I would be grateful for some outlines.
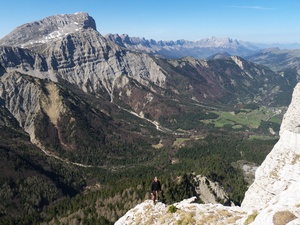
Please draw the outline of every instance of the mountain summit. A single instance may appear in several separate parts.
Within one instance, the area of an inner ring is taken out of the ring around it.
[[[17,47],[27,48],[31,49],[32,48],[36,49],[46,43],[56,41],[54,40],[60,39],[69,34],[82,29],[86,29],[90,28],[96,30],[96,24],[93,18],[88,15],[89,14],[82,12],[72,14],[65,14],[50,16],[41,20],[24,24],[20,26],[15,29],[10,33],[0,40],[0,45],[12,46]]]

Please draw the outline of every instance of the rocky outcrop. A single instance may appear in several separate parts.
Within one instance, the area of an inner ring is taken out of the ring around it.
[[[45,78],[57,81],[56,77],[54,75],[53,71],[49,70],[47,65],[46,58],[42,55],[34,52],[30,50],[17,47],[5,46],[0,46],[0,62],[7,72],[16,72],[29,75],[35,77],[45,79]]]
[[[33,80],[34,78],[23,76],[17,72],[13,72],[11,73],[7,73],[2,76],[0,82],[1,82],[0,91],[0,97],[5,100],[5,106],[17,120],[22,128],[32,137],[34,136],[34,122],[36,115],[41,109],[40,104],[40,97],[41,93],[40,89]]]
[[[213,203],[215,204],[219,202],[226,203],[229,199],[228,195],[226,193],[222,187],[218,182],[214,182],[207,178],[207,177],[199,175],[197,175],[194,179],[197,194],[198,194],[200,199],[205,203]]]
[[[93,19],[85,13],[79,13],[72,15],[60,15],[49,17],[43,20],[21,26],[5,37],[0,40],[0,62],[7,71],[15,71],[40,78],[47,78],[56,82],[60,79],[75,85],[86,92],[90,92],[109,96],[113,101],[113,95],[115,90],[122,89],[128,84],[130,80],[134,80],[138,83],[145,86],[149,86],[153,84],[157,87],[164,88],[166,81],[166,76],[162,68],[155,63],[154,59],[146,54],[136,53],[126,51],[116,44],[108,40],[96,31],[96,26]],[[51,35],[59,31],[59,35]],[[50,34],[51,38],[47,38]]]
[[[114,225],[136,225],[141,224],[146,225],[181,224],[244,224],[245,221],[248,215],[246,211],[244,211],[237,207],[225,207],[219,204],[203,204],[191,203],[196,199],[192,198],[173,204],[171,207],[160,202],[155,205],[153,205],[152,201],[148,200],[138,205],[134,208],[129,211],[121,218]]]

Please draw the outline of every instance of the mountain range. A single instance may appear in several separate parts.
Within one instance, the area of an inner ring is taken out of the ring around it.
[[[297,70],[300,68],[299,64],[300,50],[298,49],[289,50],[276,48],[270,48],[262,50],[261,50],[252,55],[247,56],[246,59],[247,59],[253,62],[258,62],[267,66],[272,69],[276,71],[281,71],[285,69]]]
[[[126,35],[110,35],[102,36],[96,29],[95,21],[86,12],[53,16],[20,26],[0,40],[0,102],[1,110],[0,127],[1,137],[0,146],[2,153],[1,160],[6,172],[1,178],[1,196],[4,200],[0,208],[3,219],[17,217],[27,212],[41,212],[42,208],[49,205],[65,196],[73,197],[89,186],[104,187],[113,176],[119,177],[117,181],[130,179],[125,175],[114,175],[128,170],[137,177],[134,169],[144,166],[147,171],[166,171],[178,160],[176,156],[181,147],[177,142],[183,139],[193,141],[208,137],[207,142],[214,139],[208,134],[221,132],[222,137],[229,132],[242,140],[256,133],[273,137],[276,124],[277,109],[286,107],[290,101],[293,88],[297,82],[297,72],[278,73],[264,65],[258,64],[258,48],[248,43],[240,42],[236,40],[211,38],[196,42],[182,41],[168,42],[131,38]],[[229,119],[231,124],[222,126],[220,130],[213,124],[220,116],[220,111],[226,111],[235,116],[241,113],[249,113],[249,109],[257,109],[263,107],[270,109],[271,114],[256,126],[245,125],[240,121],[233,124],[233,118]],[[44,183],[46,187],[40,186],[36,196],[32,196],[31,190],[39,183]],[[14,204],[19,209],[26,205],[22,213],[15,209],[11,213],[6,209]],[[102,214],[104,220],[116,221],[117,216]],[[154,161],[168,162],[166,166],[158,167]],[[250,54],[254,56],[249,61],[241,57]],[[283,63],[281,68],[287,69],[291,64]],[[214,54],[218,54],[208,59],[200,59]],[[23,174],[18,174],[18,170],[22,170]],[[43,194],[45,188],[49,194]]]
[[[180,58],[188,56],[205,59],[205,58],[217,53],[222,52],[227,52],[232,55],[244,56],[255,52],[260,49],[255,45],[248,42],[244,42],[229,38],[218,38],[214,37],[203,39],[196,41],[179,40],[175,41],[156,41],[152,39],[148,40],[144,38],[130,37],[126,34],[121,35],[115,34],[107,34],[105,37],[108,39],[113,41],[119,45],[133,51],[137,51],[149,53],[162,56],[168,58]]]

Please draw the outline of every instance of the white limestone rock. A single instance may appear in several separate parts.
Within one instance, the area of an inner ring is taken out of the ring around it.
[[[174,204],[172,205],[177,208],[176,212],[170,212],[169,206],[159,202],[155,206],[151,200],[147,200],[129,211],[114,224],[117,225],[164,225],[187,224],[228,224],[226,225],[234,224],[238,224],[242,225],[248,216],[248,213],[239,207],[226,207],[220,204],[202,204],[192,203],[196,198],[190,198]]]
[[[255,180],[246,193],[242,206],[243,208],[262,210],[269,206],[273,199],[284,192],[288,192],[289,188],[296,182],[300,182],[300,132],[299,128],[300,124],[300,84],[298,84],[294,90],[292,101],[283,119],[280,131],[280,138],[270,153],[262,164],[257,170],[255,176]]]

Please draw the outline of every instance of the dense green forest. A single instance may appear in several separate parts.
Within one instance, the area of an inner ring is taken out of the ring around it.
[[[20,131],[12,130],[2,127],[1,132],[3,139],[1,146],[1,171],[7,175],[1,175],[0,188],[0,224],[76,224],[81,221],[85,224],[112,224],[128,210],[146,199],[150,198],[149,190],[150,182],[154,176],[158,176],[163,184],[163,190],[160,197],[161,201],[170,204],[188,197],[197,196],[193,182],[193,174],[200,174],[220,183],[228,193],[231,201],[238,205],[240,204],[248,185],[244,180],[242,172],[232,166],[233,161],[244,160],[260,164],[276,142],[276,140],[267,140],[247,139],[237,133],[233,135],[224,131],[211,134],[202,139],[187,142],[181,147],[170,146],[160,149],[154,149],[156,156],[145,163],[120,167],[114,167],[110,169],[95,167],[86,168],[64,163],[58,160],[46,156],[30,143],[26,134]],[[178,158],[177,163],[171,163],[171,158]],[[14,143],[10,142],[13,135]]]

